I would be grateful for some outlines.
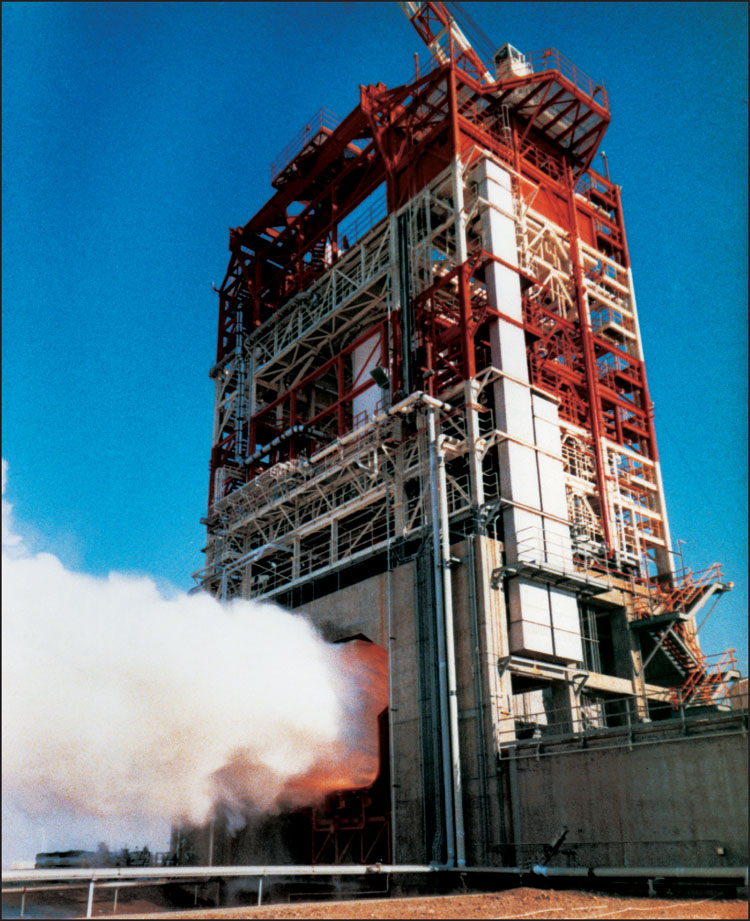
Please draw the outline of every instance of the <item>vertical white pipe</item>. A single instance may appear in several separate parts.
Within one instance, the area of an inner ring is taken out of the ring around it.
[[[452,583],[449,565],[450,557],[450,542],[448,522],[447,491],[443,453],[438,450],[437,455],[442,538],[442,563],[444,590],[444,606],[447,656],[449,717],[450,725],[456,837],[456,860],[459,867],[465,866],[465,835],[463,809],[457,698],[456,691],[455,642],[453,623]],[[456,241],[456,261],[461,265],[468,259],[462,166],[460,158],[457,152],[453,159],[451,171]],[[471,479],[475,482],[474,491],[481,490],[481,476],[476,478],[476,468]],[[472,421],[469,417],[473,416],[476,424],[475,410],[469,408],[467,403],[467,420],[470,426]],[[467,382],[467,395],[472,385]]]
[[[465,833],[462,798],[462,784],[456,688],[455,645],[453,618],[452,591],[449,563],[450,555],[447,496],[444,459],[437,440],[434,408],[430,407],[428,413],[428,430],[430,445],[430,471],[433,520],[433,550],[435,561],[435,583],[438,636],[441,716],[443,747],[444,786],[446,793],[446,834],[448,838],[448,862],[454,860],[459,867],[465,866]]]
[[[438,445],[437,455],[438,477],[438,491],[440,507],[440,520],[442,536],[441,559],[443,582],[443,610],[445,626],[449,720],[452,761],[452,781],[454,800],[454,816],[456,839],[456,862],[459,867],[466,866],[465,851],[465,836],[462,794],[462,782],[459,739],[454,629],[452,595],[452,583],[450,567],[450,543],[446,477],[444,456]]]
[[[465,229],[463,182],[460,157],[456,155],[453,160],[451,172],[452,186],[452,192],[454,200],[456,247],[456,263],[464,263],[468,257]]]
[[[92,913],[93,901],[94,893],[95,881],[92,879],[89,883],[88,896],[86,914],[86,918],[92,918]]]
[[[453,777],[451,761],[446,650],[443,609],[444,599],[442,569],[442,556],[440,532],[440,506],[438,484],[438,450],[435,421],[435,409],[429,408],[427,414],[429,449],[431,508],[433,539],[434,588],[437,629],[439,702],[443,783],[445,807],[445,826],[447,863],[452,866],[455,862],[455,832],[453,806]]]

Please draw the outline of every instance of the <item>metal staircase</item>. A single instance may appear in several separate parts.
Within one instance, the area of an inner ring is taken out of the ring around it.
[[[645,629],[656,643],[645,664],[651,660],[657,651],[661,651],[684,678],[683,684],[673,687],[671,697],[673,706],[688,705],[711,705],[729,697],[727,682],[738,675],[733,649],[728,650],[715,662],[710,662],[701,649],[694,631],[693,617],[711,596],[731,590],[732,583],[723,583],[720,563],[716,563],[707,569],[697,573],[688,570],[679,582],[667,588],[652,587],[648,596],[637,599],[635,607],[635,618],[631,626]]]

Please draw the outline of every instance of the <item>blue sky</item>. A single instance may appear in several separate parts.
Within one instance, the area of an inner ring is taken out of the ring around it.
[[[191,587],[190,573],[201,567],[212,415],[212,384],[207,375],[215,353],[216,301],[210,283],[220,283],[227,265],[228,227],[245,223],[270,195],[269,163],[321,105],[343,116],[357,104],[359,83],[402,84],[413,72],[413,52],[426,49],[396,3],[10,3],[2,4],[3,166],[3,456],[9,461],[9,495],[21,531],[72,567],[97,575],[113,570],[147,573],[179,588]],[[697,569],[720,559],[737,588],[720,602],[701,633],[706,652],[737,646],[747,671],[746,419],[747,5],[745,3],[468,3],[465,7],[497,46],[508,40],[525,52],[554,46],[608,89],[613,120],[604,141],[613,180],[621,186],[673,538],[683,538],[686,563]]]

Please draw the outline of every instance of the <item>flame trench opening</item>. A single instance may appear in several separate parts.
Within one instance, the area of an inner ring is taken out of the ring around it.
[[[354,639],[341,644],[339,653],[341,668],[351,689],[353,707],[348,716],[345,737],[333,746],[330,755],[318,761],[306,772],[290,780],[286,791],[292,801],[296,798],[302,800],[321,799],[333,793],[361,789],[371,786],[378,777],[381,759],[379,717],[388,706],[388,668],[387,653],[377,644],[361,639]]]
[[[388,706],[389,702],[388,657],[385,649],[359,636],[333,644],[339,679],[345,689],[344,711],[339,736],[308,768],[289,778],[268,809],[256,798],[244,799],[234,796],[236,790],[262,787],[262,778],[256,776],[248,785],[248,774],[258,770],[258,765],[238,764],[233,777],[231,765],[226,765],[215,779],[220,790],[212,820],[200,826],[190,825],[173,828],[172,849],[182,854],[186,862],[211,865],[269,863],[319,864],[389,862],[391,857],[390,824],[390,775],[388,737]]]

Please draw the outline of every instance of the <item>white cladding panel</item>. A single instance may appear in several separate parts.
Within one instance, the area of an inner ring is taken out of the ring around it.
[[[354,387],[370,382],[371,387],[353,399],[353,415],[356,423],[357,418],[361,413],[366,413],[368,418],[375,413],[377,405],[382,396],[382,390],[370,376],[370,371],[380,363],[381,354],[380,339],[380,333],[376,333],[354,348],[352,355],[352,364]]]
[[[548,547],[549,561],[565,568],[572,568],[572,549],[568,525],[553,519],[557,518],[566,520],[568,516],[564,472],[561,454],[562,450],[558,407],[554,402],[539,394],[533,394],[532,399],[536,440],[537,445],[547,453],[537,452],[537,457],[542,509],[555,518],[545,517],[545,536]]]
[[[476,176],[479,197],[489,204],[482,211],[482,230],[485,249],[501,258],[512,266],[518,266],[518,258],[515,227],[513,217],[513,197],[510,174],[489,160],[483,160],[478,165]],[[511,323],[498,320],[490,324],[490,336],[492,360],[494,366],[523,381],[528,381],[524,330]],[[490,263],[486,270],[487,293],[490,303],[503,313],[520,323],[522,319],[522,305],[519,275],[512,269],[497,263]]]
[[[512,653],[516,654],[534,656],[540,654],[551,657],[554,655],[552,639],[552,632],[550,628],[538,625],[526,620],[520,620],[510,624],[510,646]]]
[[[580,662],[582,658],[582,648],[577,601],[574,594],[520,577],[512,579],[509,584],[510,628],[510,648],[513,653],[533,655],[540,654],[561,659],[567,662]]]
[[[489,325],[492,365],[516,380],[502,377],[494,384],[496,428],[510,436],[497,446],[502,497],[527,508],[509,507],[503,514],[506,557],[509,563],[521,559],[559,570],[572,570],[572,554],[569,530],[557,403],[530,390],[524,331],[518,325],[523,319],[520,277],[512,267],[519,267],[511,174],[486,158],[479,163],[475,174],[479,197],[484,200],[482,227],[484,248],[508,264],[491,263],[485,271],[489,304],[515,323],[499,318]],[[509,581],[510,645],[511,653],[540,654],[575,662],[581,660],[581,643],[576,597],[546,584],[515,577]],[[533,449],[534,444],[546,453]]]
[[[551,613],[553,632],[553,638],[556,655],[568,661],[580,662],[583,657],[582,642],[580,632],[580,622],[576,595],[557,589],[550,591]]]
[[[551,616],[547,586],[524,578],[516,578],[511,581],[509,586],[511,606],[511,622],[516,620],[525,619],[534,624],[547,628],[551,628]]]

